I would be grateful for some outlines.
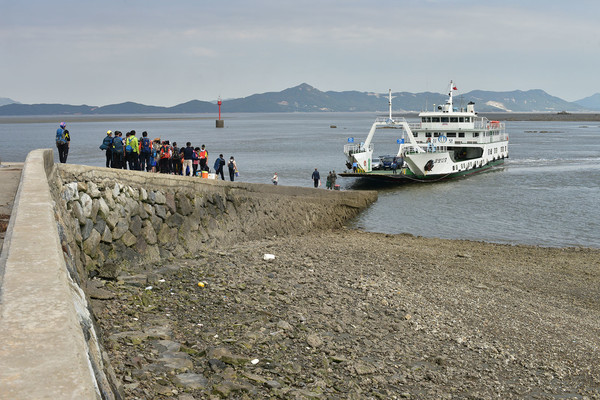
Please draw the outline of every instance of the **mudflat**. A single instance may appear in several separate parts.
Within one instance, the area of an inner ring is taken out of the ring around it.
[[[4,240],[16,194],[20,181],[23,163],[0,163],[0,250]]]
[[[178,399],[227,398],[474,399],[600,399],[600,250],[583,248],[548,248],[382,234],[343,229],[300,236],[277,237],[222,246],[157,265],[132,265],[115,281],[91,280],[93,304],[116,375],[124,384],[125,398],[154,398],[160,395]],[[265,253],[276,256],[272,261],[264,260]]]

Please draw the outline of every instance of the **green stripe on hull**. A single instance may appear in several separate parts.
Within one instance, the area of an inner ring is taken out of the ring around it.
[[[395,175],[392,170],[366,172],[362,173],[355,173],[351,172],[338,174],[343,177],[351,177],[364,178],[369,180],[401,183],[402,182],[433,182],[443,180],[456,178],[471,175],[477,173],[483,172],[492,168],[503,164],[505,160],[501,159],[489,163],[482,167],[443,175],[428,175],[422,176],[416,175],[407,169],[406,173],[402,174],[399,169]]]

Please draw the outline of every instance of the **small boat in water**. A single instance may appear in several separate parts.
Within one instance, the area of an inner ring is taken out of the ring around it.
[[[505,124],[498,121],[489,121],[486,117],[478,117],[474,109],[474,103],[470,102],[465,109],[453,107],[453,92],[456,88],[451,80],[447,102],[433,111],[424,111],[419,114],[420,123],[409,123],[403,118],[392,118],[391,89],[389,93],[389,116],[385,118],[377,118],[373,124],[365,141],[359,144],[346,144],[343,151],[347,157],[346,165],[349,171],[338,174],[343,177],[357,177],[380,181],[403,182],[407,181],[428,182],[468,175],[484,171],[504,163],[504,159],[508,157],[508,135],[505,131]],[[396,156],[379,156],[380,163],[373,163],[374,148],[372,141],[376,130],[385,128],[386,133],[394,132],[398,129],[402,131],[397,140],[399,147]],[[351,137],[348,142],[354,142]],[[388,162],[381,161],[388,158]]]

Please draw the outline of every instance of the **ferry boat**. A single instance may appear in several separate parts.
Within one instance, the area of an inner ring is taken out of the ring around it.
[[[393,118],[391,89],[389,93],[389,116],[385,118],[379,117],[373,124],[365,141],[359,144],[348,143],[343,149],[347,159],[346,166],[348,170],[338,175],[345,177],[354,177],[367,178],[372,180],[401,182],[405,181],[428,182],[468,175],[484,171],[502,164],[508,156],[508,135],[505,130],[505,124],[498,121],[491,121],[484,117],[479,117],[475,111],[474,102],[469,102],[466,108],[455,108],[453,104],[453,92],[457,89],[451,80],[447,102],[434,110],[419,113],[420,122],[410,124],[403,118]],[[374,148],[372,141],[375,133],[379,128],[388,133],[396,133],[399,148],[390,164],[374,163]],[[349,138],[349,142],[353,142],[353,138]],[[398,128],[402,133],[397,134]]]

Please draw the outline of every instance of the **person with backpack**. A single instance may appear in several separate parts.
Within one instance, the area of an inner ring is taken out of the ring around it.
[[[139,164],[140,170],[150,172],[151,168],[152,168],[150,159],[152,151],[152,144],[148,136],[148,134],[145,130],[142,134],[142,137],[139,142]]]
[[[208,171],[209,169],[207,165],[208,157],[208,152],[206,149],[204,144],[202,144],[201,148],[198,152],[200,168],[201,171]]]
[[[135,136],[136,132],[133,130],[128,132],[125,144],[126,158],[128,165],[130,170],[139,170],[138,164],[139,154],[139,144],[137,139]]]
[[[164,140],[160,149],[160,160],[159,165],[160,169],[160,173],[167,174],[170,172],[170,160],[172,155],[170,146],[168,140]]]
[[[58,151],[59,159],[60,163],[66,163],[67,158],[70,144],[70,138],[69,131],[65,129],[66,127],[66,122],[61,122],[59,127],[56,132],[56,144]]]
[[[234,180],[234,177],[237,172],[237,166],[233,156],[231,156],[229,161],[228,163],[228,167],[230,179],[233,183]]]
[[[124,147],[123,143],[122,134],[120,131],[115,131],[115,135],[113,139],[112,148],[112,168],[121,169],[124,163]]]
[[[106,168],[110,168],[112,163],[112,144],[113,142],[112,131],[108,130],[107,134],[103,140],[102,144],[99,146],[100,150],[104,150],[106,153]]]
[[[172,150],[171,165],[171,171],[176,175],[182,175],[182,160],[180,156],[180,150],[178,147],[176,142],[173,142]]]
[[[200,157],[199,158],[200,149],[199,147],[195,147],[194,149],[193,158],[193,176],[197,176],[197,172],[199,167],[199,163]],[[201,176],[201,171],[200,174]]]
[[[222,180],[225,180],[224,176],[224,172],[223,170],[226,163],[224,157],[223,159],[223,154],[220,154],[218,158],[215,161],[214,165],[215,173],[218,176],[220,174]]]
[[[159,168],[160,156],[160,151],[161,143],[160,138],[155,138],[152,144],[151,160],[152,172],[157,173]]]

